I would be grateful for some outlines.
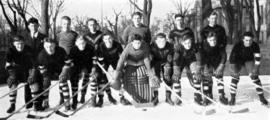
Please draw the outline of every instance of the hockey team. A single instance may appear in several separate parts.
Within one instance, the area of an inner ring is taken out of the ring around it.
[[[53,39],[46,36],[38,31],[39,25],[39,21],[35,18],[29,18],[28,23],[29,33],[26,38],[19,35],[12,36],[12,43],[7,52],[6,57],[6,63],[5,67],[9,75],[6,83],[11,91],[9,95],[10,101],[10,106],[7,110],[7,114],[15,111],[17,91],[16,89],[20,83],[27,83],[24,87],[25,91],[25,103],[35,98],[31,103],[26,105],[26,109],[33,108],[34,111],[43,111],[50,108],[49,98],[51,82],[54,78],[59,80],[59,89],[60,99],[59,105],[64,104],[66,111],[77,109],[77,103],[85,104],[87,91],[90,95],[91,102],[89,104],[93,107],[102,107],[104,99],[104,91],[110,103],[117,104],[117,100],[112,95],[111,88],[118,90],[120,98],[120,103],[124,105],[130,105],[131,101],[127,99],[123,92],[126,91],[131,96],[133,100],[140,104],[152,102],[156,106],[159,102],[159,95],[158,90],[162,81],[173,90],[166,89],[166,104],[181,106],[182,102],[180,99],[171,99],[172,92],[181,97],[182,93],[181,90],[182,74],[184,70],[191,85],[194,90],[194,102],[201,106],[207,106],[212,103],[208,98],[213,99],[213,83],[217,83],[217,89],[219,98],[219,102],[225,105],[236,105],[237,85],[240,79],[240,70],[245,67],[252,81],[255,85],[260,102],[264,105],[269,105],[263,94],[262,84],[259,78],[259,71],[261,58],[259,44],[253,41],[254,37],[252,32],[245,32],[239,43],[235,44],[229,57],[226,52],[226,45],[227,43],[225,29],[221,26],[217,24],[217,12],[212,12],[208,18],[209,24],[201,30],[201,40],[196,40],[193,31],[184,25],[184,16],[177,14],[174,16],[175,28],[169,33],[168,37],[163,33],[159,33],[152,37],[149,29],[141,23],[142,15],[140,12],[135,12],[132,16],[132,24],[125,29],[122,36],[123,44],[118,43],[118,39],[111,31],[107,30],[102,31],[98,29],[98,21],[92,18],[87,20],[87,26],[89,31],[85,34],[77,34],[76,31],[71,30],[71,19],[67,16],[61,17],[61,32]],[[229,69],[231,73],[230,94],[230,100],[226,96],[224,90],[223,74],[225,69]],[[109,75],[101,69],[107,70],[110,66],[114,69],[113,74]],[[81,79],[83,88],[80,92],[80,99],[76,93],[79,89]],[[227,58],[229,58],[230,68],[225,68]],[[47,91],[40,96],[37,96],[45,90]],[[109,87],[103,87],[109,84]],[[87,86],[90,86],[89,91]]]

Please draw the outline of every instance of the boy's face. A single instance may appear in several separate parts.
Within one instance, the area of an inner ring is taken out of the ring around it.
[[[34,33],[38,31],[38,29],[39,25],[35,23],[30,23],[28,26],[28,27],[32,34],[33,33]]]
[[[214,36],[210,37],[209,38],[208,36],[207,41],[210,46],[211,47],[215,47],[217,43],[216,37]]]
[[[187,50],[190,50],[191,49],[191,45],[192,45],[191,39],[185,39],[187,40],[183,40],[181,43],[183,47]]]
[[[132,43],[133,48],[137,50],[138,49],[141,47],[141,41],[139,40],[133,40]]]
[[[85,49],[86,45],[86,41],[84,39],[83,41],[83,37],[82,39],[81,37],[77,39],[75,44],[80,51],[83,51]]]
[[[210,15],[208,19],[209,23],[209,25],[213,26],[216,25],[217,21],[217,15]]]
[[[243,43],[244,41],[244,46],[246,47],[250,47],[252,44],[253,38],[249,36],[244,36]]]
[[[24,47],[24,42],[22,41],[16,41],[14,42],[13,43],[13,44],[18,52],[19,52],[23,51]]]
[[[141,22],[141,17],[138,15],[134,15],[132,18],[133,24],[135,25],[139,25]]]
[[[61,24],[62,30],[65,31],[70,30],[71,24],[72,23],[68,20],[64,19],[62,19]]]
[[[49,42],[44,42],[44,48],[49,55],[51,55],[55,53],[55,45],[56,47],[55,43]]]
[[[113,40],[111,36],[110,35],[106,35],[104,36],[103,37],[103,42],[104,42],[106,47],[108,48],[112,48],[113,42]]]
[[[161,49],[165,47],[166,43],[166,38],[162,37],[157,37],[157,40],[156,38],[155,42],[159,49],[160,48]]]
[[[175,22],[176,26],[183,27],[184,27],[184,18],[182,17],[177,17],[176,19],[175,17]]]
[[[96,31],[97,30],[97,26],[95,22],[93,21],[88,21],[87,25],[90,31]]]

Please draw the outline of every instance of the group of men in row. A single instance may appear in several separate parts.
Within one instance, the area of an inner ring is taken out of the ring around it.
[[[107,70],[111,65],[115,70],[109,85],[118,90],[122,88],[128,92],[134,100],[140,103],[152,102],[158,105],[158,91],[159,83],[163,80],[169,86],[181,97],[181,76],[184,67],[192,87],[199,91],[194,93],[194,101],[200,105],[209,105],[211,102],[201,95],[203,94],[213,99],[212,87],[213,89],[213,77],[217,78],[219,98],[221,103],[226,104],[235,105],[236,93],[241,68],[245,66],[256,87],[257,92],[261,102],[267,106],[268,102],[264,97],[261,83],[259,79],[260,53],[259,45],[253,41],[254,35],[250,32],[245,32],[241,41],[234,46],[229,59],[232,79],[230,88],[231,100],[227,99],[224,91],[223,74],[227,58],[226,47],[227,43],[225,29],[221,26],[216,24],[217,14],[215,11],[208,17],[209,23],[201,32],[201,41],[195,41],[193,31],[189,28],[184,26],[184,16],[177,14],[175,16],[175,29],[169,33],[168,40],[164,33],[158,33],[152,40],[150,29],[141,23],[142,15],[140,12],[135,12],[132,16],[133,24],[127,27],[124,31],[122,38],[125,43],[122,45],[117,42],[117,38],[109,30],[101,31],[97,29],[98,22],[94,19],[90,19],[86,22],[89,29],[88,33],[80,35],[71,30],[71,19],[65,15],[61,19],[61,31],[57,36],[56,40],[47,37],[38,31],[39,24],[37,19],[31,17],[28,21],[29,33],[29,38],[18,35],[14,35],[11,47],[8,49],[6,57],[6,68],[9,74],[7,81],[10,90],[15,90],[20,82],[26,82],[25,91],[25,101],[27,102],[34,98],[43,91],[49,89],[53,76],[59,76],[60,105],[65,103],[65,110],[76,109],[78,102],[84,103],[87,90],[88,83],[90,83],[91,103],[92,107],[102,106],[103,102],[103,92],[97,93],[103,86],[109,82],[106,75],[97,65],[97,63],[102,65]],[[41,96],[36,99],[25,107],[28,109],[34,107],[34,111],[42,111],[49,108],[49,90]],[[6,112],[11,113],[15,110],[17,91],[14,91],[9,94],[11,106]],[[178,99],[174,100],[171,99],[171,91],[166,90],[166,102],[172,105],[181,105],[182,101]],[[112,97],[110,87],[105,88],[109,101],[113,104],[117,104],[116,100]],[[78,91],[80,78],[82,81],[82,86],[85,86],[81,92],[80,102],[75,94]],[[120,103],[127,105],[131,103],[119,91],[120,99]],[[71,105],[69,101],[71,95],[69,91],[68,80],[71,82],[72,103]],[[98,101],[96,103],[96,97],[98,97]]]

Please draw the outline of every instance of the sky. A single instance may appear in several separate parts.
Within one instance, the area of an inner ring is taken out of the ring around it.
[[[124,15],[129,15],[130,9],[130,7],[129,0],[66,0],[64,10],[60,15],[67,15],[72,17],[79,16],[83,16],[92,17],[98,19],[102,18],[101,17],[101,6],[103,2],[103,16],[105,17],[112,18],[114,14],[113,9],[117,10],[115,11],[117,12],[122,11],[121,13]],[[157,17],[161,18],[165,16],[166,14],[167,13],[176,11],[176,8],[173,3],[174,0],[153,0],[152,17],[152,18]],[[186,5],[190,3],[194,3],[195,0],[181,0],[184,4],[185,5]],[[139,4],[140,3],[144,0],[138,0]],[[142,6],[142,4],[139,5]]]

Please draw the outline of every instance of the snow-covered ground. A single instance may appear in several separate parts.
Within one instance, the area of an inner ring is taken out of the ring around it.
[[[124,106],[119,103],[117,105],[113,105],[109,103],[106,96],[105,97],[104,106],[101,108],[96,108],[86,107],[72,116],[68,118],[64,118],[55,114],[48,118],[50,120],[60,120],[64,119],[73,120],[109,120],[107,119],[114,120],[163,120],[168,119],[172,120],[179,119],[183,120],[187,119],[192,120],[256,120],[254,119],[263,120],[270,120],[270,109],[262,106],[258,100],[258,97],[256,93],[255,88],[252,83],[248,76],[242,76],[240,80],[238,87],[237,101],[238,107],[248,107],[250,112],[242,113],[236,113],[232,114],[221,108],[217,106],[213,105],[211,107],[216,109],[216,113],[209,115],[203,115],[195,114],[194,111],[195,110],[201,109],[193,105],[195,104],[191,104],[193,100],[193,91],[190,86],[188,80],[185,78],[182,79],[182,93],[183,99],[188,102],[184,102],[182,106],[171,106],[165,103],[165,87],[162,85],[159,91],[160,91],[159,98],[160,102],[158,106],[144,109],[142,108],[136,108],[132,106]],[[265,92],[264,92],[267,99],[270,100],[270,75],[266,76],[260,76]],[[7,116],[6,111],[9,106],[9,101],[8,97],[4,97],[6,98],[0,99],[0,118]],[[53,107],[58,104],[59,98],[58,87],[54,87],[50,93],[50,106]],[[24,104],[23,89],[18,90],[17,102],[16,107],[18,108]],[[10,119],[18,120],[22,120],[26,119],[27,112],[23,109],[22,112],[14,115]],[[0,96],[8,92],[7,86],[2,86],[0,89]],[[226,86],[228,86],[230,82],[230,77],[226,76],[224,79]],[[113,95],[119,102],[118,92],[113,90]],[[214,89],[214,97],[217,101],[217,91],[218,90]],[[225,86],[226,95],[229,96],[229,88]],[[42,115],[46,115],[46,113],[36,113]],[[213,87],[217,88],[215,83]],[[90,98],[89,94],[86,98]],[[209,109],[209,107],[205,109]]]

